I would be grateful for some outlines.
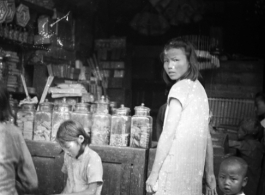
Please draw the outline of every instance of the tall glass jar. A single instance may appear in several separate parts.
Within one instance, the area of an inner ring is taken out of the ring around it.
[[[89,104],[85,103],[77,103],[73,111],[70,115],[71,115],[71,120],[77,121],[78,122],[83,126],[87,134],[90,136],[91,132],[92,120],[92,114],[90,112],[89,108]]]
[[[63,101],[54,106],[53,112],[52,115],[52,130],[51,141],[55,141],[57,132],[59,127],[63,121],[71,119],[70,118],[70,113],[71,105],[67,104],[66,99],[67,98],[63,98]]]
[[[149,148],[151,147],[152,133],[152,128],[153,120],[149,113],[150,113],[150,109],[144,106],[144,104],[141,104],[141,106],[136,106],[135,109],[135,114],[136,115],[132,116],[131,127],[130,145],[131,147],[142,148]]]
[[[108,103],[105,99],[104,96],[102,96],[100,101],[97,101],[97,108],[96,113],[93,114],[92,119],[93,123],[92,121],[91,138],[91,143],[95,145],[109,145],[110,130],[111,120],[111,115],[109,115],[108,110]]]
[[[125,146],[125,147],[129,145],[130,126],[131,124],[131,116],[129,116],[130,112],[130,109],[121,105],[121,107],[117,109],[116,110],[116,114],[112,115],[111,118],[111,130],[110,141],[110,145],[115,146]]]
[[[17,114],[17,123],[18,127],[22,130],[22,132],[24,139],[32,140],[33,138],[33,126],[35,114],[35,104],[26,103],[22,105]]]
[[[36,113],[35,116],[34,125],[34,129],[33,140],[39,141],[40,140],[47,141],[51,141],[52,120],[52,114],[53,104],[51,103],[46,99],[44,102],[39,105],[39,109]]]

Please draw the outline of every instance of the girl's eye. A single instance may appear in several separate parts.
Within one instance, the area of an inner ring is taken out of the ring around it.
[[[177,59],[172,59],[172,61],[176,62],[177,61],[179,60]]]
[[[164,59],[164,63],[168,62],[169,60],[168,59]]]

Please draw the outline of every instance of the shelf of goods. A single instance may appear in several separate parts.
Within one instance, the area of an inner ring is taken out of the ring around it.
[[[147,150],[137,148],[102,146],[95,146],[91,145],[90,147],[98,153],[102,160],[103,164],[103,172],[104,170],[103,178],[104,184],[102,190],[102,194],[115,194],[138,195],[144,195],[145,193],[146,170]],[[65,185],[66,177],[61,171],[63,163],[63,156],[64,154],[60,147],[57,143],[48,142],[32,141],[26,140],[27,145],[33,158],[34,165],[35,165],[39,181],[41,184],[37,190],[30,194],[57,194],[61,193]]]
[[[126,38],[114,38],[112,39],[100,39],[95,41],[95,49],[99,61],[99,65],[100,69],[102,69],[104,77],[106,77],[107,81],[107,93],[110,100],[116,100],[117,98],[118,105],[125,104],[129,107],[131,105],[130,98],[131,100],[130,87],[130,69],[129,71],[130,66],[128,60],[127,61],[128,55],[126,52]]]

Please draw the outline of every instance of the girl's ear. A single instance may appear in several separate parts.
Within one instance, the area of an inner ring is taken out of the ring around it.
[[[248,179],[248,177],[245,177],[243,180],[242,187],[245,187],[247,183]]]
[[[85,138],[84,137],[83,135],[79,135],[78,139],[78,143],[81,144],[83,143]]]

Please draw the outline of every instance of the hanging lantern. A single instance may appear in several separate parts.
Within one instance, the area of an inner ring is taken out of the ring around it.
[[[17,24],[23,27],[25,27],[28,23],[30,19],[30,17],[29,8],[26,6],[22,4],[21,3],[17,9],[16,14]]]
[[[8,9],[7,15],[5,21],[5,22],[10,23],[8,22],[12,22],[16,11],[15,5],[15,1],[13,0],[9,0],[7,1]]]
[[[0,1],[0,23],[3,23],[5,21],[8,11],[8,6],[7,1]]]

